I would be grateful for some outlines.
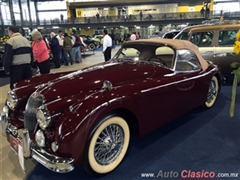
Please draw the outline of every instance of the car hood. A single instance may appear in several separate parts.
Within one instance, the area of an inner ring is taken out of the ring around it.
[[[129,62],[123,61],[119,62],[115,61],[116,62],[110,62],[101,64],[80,70],[55,79],[49,82],[44,85],[39,89],[37,91],[44,95],[45,102],[49,102],[57,99],[62,98],[86,91],[93,91],[102,88],[103,82],[106,80],[110,81],[114,87],[123,85],[127,83],[133,83],[141,78],[145,79],[154,75],[155,73],[155,68],[153,65],[136,62]]]

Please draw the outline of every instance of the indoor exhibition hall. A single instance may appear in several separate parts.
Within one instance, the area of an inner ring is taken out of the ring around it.
[[[198,179],[240,180],[240,174],[240,0],[153,0],[149,1],[137,0],[67,0],[0,0],[0,180],[92,180],[96,179],[111,180],[167,179],[171,180]]]

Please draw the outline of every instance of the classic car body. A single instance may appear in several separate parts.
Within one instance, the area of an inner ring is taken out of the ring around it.
[[[158,128],[179,116],[203,104],[207,107],[211,107],[215,102],[220,87],[220,77],[216,66],[210,62],[205,61],[201,56],[196,46],[187,41],[160,39],[150,39],[127,42],[123,44],[122,48],[118,51],[111,61],[103,63],[77,71],[52,74],[39,76],[17,83],[14,89],[10,91],[1,115],[1,127],[11,143],[20,144],[23,150],[23,156],[27,158],[31,157],[53,171],[60,172],[68,172],[81,163],[89,174],[104,174],[112,171],[120,164],[128,148],[130,133],[142,136]],[[15,151],[20,152],[16,146]]]
[[[101,43],[99,39],[93,38],[91,36],[87,35],[80,35],[82,38],[85,44],[88,46],[89,50],[94,50],[96,48],[100,47]]]
[[[240,28],[240,24],[229,24],[220,23],[216,24],[208,24],[189,27],[186,28],[175,37],[174,39],[188,40],[197,45],[202,56],[206,59],[211,61],[218,66],[220,70],[223,77],[225,77],[227,82],[232,82],[233,76],[231,73],[233,70],[230,65],[231,63],[236,62],[240,62],[239,56],[234,53],[234,46],[236,39],[236,35]]]

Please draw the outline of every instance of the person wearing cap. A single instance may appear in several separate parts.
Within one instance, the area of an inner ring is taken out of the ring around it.
[[[108,35],[108,31],[105,29],[103,32],[103,37],[104,35],[103,40],[103,49],[102,53],[104,54],[105,61],[109,61],[111,58],[112,41],[112,38]]]
[[[16,26],[12,25],[8,27],[8,34],[10,38],[11,39],[8,39],[6,43],[5,48],[3,59],[3,64],[5,72],[5,73],[10,75],[10,89],[14,89],[14,83],[27,79],[32,77],[32,72],[31,65],[33,61],[33,55],[31,46],[29,41],[19,33],[19,28]]]

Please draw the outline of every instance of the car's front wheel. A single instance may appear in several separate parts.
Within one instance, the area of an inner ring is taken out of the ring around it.
[[[107,119],[98,125],[93,133],[91,137],[88,145],[86,149],[83,165],[84,169],[90,174],[93,175],[100,174],[104,174],[108,173],[112,171],[120,164],[124,157],[127,151],[129,144],[130,136],[130,132],[129,127],[127,123],[123,118],[116,116]]]
[[[96,46],[92,43],[91,42],[88,46],[89,50],[94,50]]]
[[[209,108],[213,106],[216,100],[218,93],[219,89],[218,78],[217,80],[216,76],[213,76],[210,82],[209,87],[207,98],[207,100],[204,104],[205,107],[208,108]]]

